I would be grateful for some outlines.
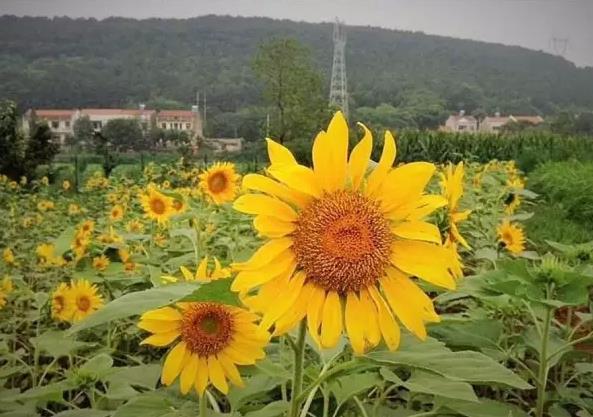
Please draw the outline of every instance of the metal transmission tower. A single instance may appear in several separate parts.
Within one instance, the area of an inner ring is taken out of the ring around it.
[[[551,48],[555,54],[564,57],[568,48],[569,43],[569,39],[567,38],[560,38],[554,37],[550,39],[550,44]]]
[[[330,107],[335,107],[341,109],[347,119],[348,115],[348,101],[347,82],[345,56],[346,36],[344,28],[337,18],[334,24],[333,39],[334,47],[332,71],[331,77],[329,103]]]

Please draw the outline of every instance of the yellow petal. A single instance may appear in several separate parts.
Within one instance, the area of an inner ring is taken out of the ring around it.
[[[233,264],[233,268],[237,270],[252,270],[261,268],[274,260],[283,252],[293,245],[293,240],[290,238],[280,238],[278,239],[273,239],[261,246],[252,256],[247,262]]]
[[[275,279],[276,277],[287,274],[293,275],[292,274],[296,267],[296,259],[294,254],[290,251],[286,251],[275,259],[273,262],[259,269],[255,270],[240,271],[235,278],[231,286],[231,290],[235,292],[242,292],[247,291],[255,287]]]
[[[424,321],[437,322],[441,320],[434,309],[433,303],[426,293],[407,276],[394,268],[387,268],[387,274],[389,278],[391,278],[397,287],[399,292],[408,303],[417,307]]]
[[[179,330],[176,329],[171,331],[162,333],[157,333],[143,340],[140,344],[144,345],[148,344],[149,345],[160,347],[166,346],[173,342],[180,334]]]
[[[276,321],[274,329],[274,336],[279,336],[293,329],[307,314],[307,308],[312,295],[315,290],[314,286],[310,284],[307,284],[303,286],[297,299],[294,303],[292,308]]]
[[[339,294],[334,291],[329,291],[323,306],[321,330],[321,347],[328,348],[334,347],[338,343],[342,330],[342,309]]]
[[[187,361],[181,372],[180,379],[180,390],[182,394],[187,394],[191,388],[194,384],[196,377],[198,368],[198,364],[199,360],[198,355],[189,353]]]
[[[400,341],[400,329],[385,301],[378,291],[375,286],[369,286],[369,293],[374,302],[377,309],[379,325],[383,338],[389,350],[393,351],[398,348]]]
[[[218,359],[226,375],[231,382],[236,386],[243,387],[244,385],[239,372],[237,368],[233,362],[228,356],[223,353],[218,353]]]
[[[306,195],[291,189],[268,177],[258,174],[248,174],[243,177],[243,188],[248,190],[259,191],[281,199],[289,203],[297,205],[299,207],[304,208],[310,201],[310,197]]]
[[[384,293],[391,308],[405,327],[416,336],[422,340],[425,340],[427,335],[423,320],[420,306],[415,306],[406,298],[406,294],[399,292],[400,288],[396,285],[395,281],[388,277],[384,277],[380,281]]]
[[[161,382],[165,385],[171,385],[180,373],[185,359],[186,353],[186,346],[185,342],[180,342],[171,350],[167,356],[163,365],[162,373],[161,378]]]
[[[313,197],[320,197],[321,193],[321,187],[313,170],[302,165],[293,165],[287,166],[285,165],[276,167],[272,166],[268,169],[268,173],[279,181],[286,185],[290,188]]]
[[[469,245],[465,239],[460,233],[458,228],[453,222],[450,227],[451,234],[452,234],[455,240],[456,241],[462,244],[466,249],[470,249]]]
[[[141,315],[141,320],[158,320],[177,321],[182,319],[182,316],[178,310],[172,307],[164,307],[159,309],[151,310]]]
[[[357,124],[364,129],[364,136],[351,152],[348,166],[349,172],[352,182],[352,189],[357,190],[360,186],[369,164],[373,143],[372,135],[369,129],[361,123]]]
[[[366,191],[368,196],[372,196],[376,193],[386,177],[389,171],[392,167],[396,157],[396,148],[395,139],[389,131],[385,131],[384,144],[382,154],[378,163],[374,170],[371,173],[368,178],[367,187]]]
[[[346,298],[345,313],[345,327],[353,349],[355,354],[363,354],[365,350],[364,331],[364,327],[363,320],[365,316],[360,305],[360,301],[355,293],[349,291]]]
[[[260,215],[255,218],[253,222],[254,226],[259,233],[264,236],[272,238],[276,238],[285,236],[295,231],[296,229],[296,224],[291,222],[285,222],[277,219],[273,217]]]
[[[389,213],[388,217],[393,219],[394,218],[401,219],[406,218],[410,220],[421,220],[432,213],[436,210],[447,205],[447,201],[444,197],[436,195],[425,195],[418,199],[410,210],[397,213],[398,208],[393,214]]]
[[[366,317],[367,321],[364,327],[365,333],[364,331],[367,348],[372,348],[378,345],[381,339],[381,333],[378,322],[377,310],[371,298],[367,289],[364,288],[360,290],[360,297],[361,317]]]
[[[209,381],[207,360],[203,357],[198,357],[198,366],[196,375],[195,380],[195,387],[196,391],[200,397],[204,393]]]
[[[245,352],[238,349],[232,346],[228,346],[222,351],[226,356],[236,364],[241,365],[253,365],[257,358],[253,354],[253,352]]]
[[[180,270],[186,281],[192,281],[195,279],[194,276],[189,269],[184,266],[182,266],[181,265]]]
[[[337,111],[333,117],[328,127],[327,132],[320,132],[317,136],[313,144],[312,155],[314,171],[318,181],[324,190],[330,192],[344,187],[347,169],[348,137],[348,125],[341,111]]]
[[[408,204],[411,200],[418,199],[422,194],[436,169],[435,164],[424,162],[413,162],[398,167],[389,172],[384,182],[379,191],[378,197],[382,202],[382,209],[386,212],[394,208]]]
[[[196,273],[196,277],[199,279],[204,280],[208,278],[208,273],[207,269],[208,265],[208,256],[205,256],[200,262],[197,269]]]
[[[272,326],[272,324],[288,310],[291,309],[299,296],[306,277],[306,275],[303,271],[299,271],[291,279],[287,286],[283,297],[279,297],[277,301],[267,310],[263,316],[260,324],[263,329],[267,329]]]
[[[224,372],[220,363],[214,355],[210,355],[207,360],[208,366],[208,371],[209,377],[213,385],[220,391],[225,394],[227,394],[229,389],[228,384],[226,380]]]
[[[284,202],[275,198],[261,194],[247,194],[241,196],[234,202],[233,207],[238,211],[249,214],[261,215],[265,215],[277,218],[281,220],[289,222],[296,221],[297,217],[297,214],[291,206]]]
[[[269,158],[272,165],[293,165],[297,164],[296,160],[292,154],[287,148],[271,139],[268,138],[266,139]]]
[[[406,240],[402,241],[399,240],[392,243],[392,252],[390,256],[390,260],[397,268],[406,273],[420,278],[435,285],[450,289],[455,289],[455,281],[449,271],[451,261],[446,249],[441,246],[426,242]]]
[[[392,232],[397,236],[402,238],[414,240],[418,240],[436,243],[437,244],[441,244],[441,236],[438,227],[430,223],[422,221],[415,220],[413,221],[408,221],[398,224],[392,228]]]
[[[314,290],[312,291],[311,298],[307,307],[307,313],[308,329],[309,333],[316,343],[320,344],[319,328],[321,323],[321,318],[324,304],[325,300],[325,290],[316,286],[313,286]]]
[[[173,331],[178,331],[179,325],[177,322],[170,321],[156,320],[140,320],[138,324],[138,328],[154,333],[167,333]]]

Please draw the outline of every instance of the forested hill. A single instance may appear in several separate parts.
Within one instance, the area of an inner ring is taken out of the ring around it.
[[[271,37],[295,37],[311,48],[315,63],[328,79],[332,57],[332,23],[314,24],[264,18],[242,18],[222,16],[207,16],[183,20],[165,19],[138,20],[119,18],[104,19],[37,18],[5,16],[0,18],[0,98],[16,99],[21,107],[38,106],[56,107],[129,105],[154,99],[168,99],[187,104],[192,102],[196,88],[207,92],[209,105],[214,112],[233,112],[243,107],[261,103],[261,88],[255,80],[250,63],[259,43]],[[533,112],[548,113],[567,107],[593,108],[593,68],[579,68],[562,58],[523,48],[378,28],[357,26],[347,28],[347,67],[353,108],[375,107],[384,102],[393,106],[436,105],[441,112],[459,109],[529,113]]]

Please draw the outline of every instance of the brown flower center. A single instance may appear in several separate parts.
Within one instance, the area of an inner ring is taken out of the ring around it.
[[[54,303],[54,311],[57,313],[61,313],[59,312],[63,311],[65,304],[65,300],[63,296],[59,295],[58,295],[53,298]]]
[[[90,309],[91,303],[88,297],[84,296],[81,296],[76,299],[76,303],[79,310],[86,312]]]
[[[324,196],[310,204],[300,215],[294,235],[294,249],[299,267],[305,271],[309,280],[323,288],[341,293],[358,290],[376,282],[382,275],[388,262],[392,237],[388,221],[379,210],[378,204],[357,192],[341,190]]]
[[[208,179],[208,187],[211,192],[215,193],[219,193],[225,190],[227,186],[227,179],[224,173],[218,172],[211,175]]]
[[[150,201],[150,206],[152,211],[158,215],[161,215],[165,213],[166,207],[165,202],[160,198],[152,198]]]
[[[179,211],[182,207],[183,206],[181,201],[179,200],[174,200],[173,203],[173,208],[177,211]]]
[[[181,332],[182,338],[190,351],[201,356],[207,356],[218,353],[226,347],[230,342],[232,338],[234,327],[232,313],[229,308],[217,303],[205,302],[193,303],[184,311],[181,327]]]

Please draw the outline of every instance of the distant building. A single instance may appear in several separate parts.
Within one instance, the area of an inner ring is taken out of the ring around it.
[[[60,144],[64,144],[66,137],[74,135],[73,125],[79,118],[88,117],[95,131],[99,132],[110,120],[119,119],[137,119],[144,131],[156,126],[162,129],[185,131],[191,133],[191,137],[203,137],[203,130],[201,116],[196,105],[192,106],[192,110],[165,110],[159,111],[147,109],[141,104],[138,109],[96,108],[68,109],[30,109],[24,114],[24,125],[26,129],[33,118],[46,121],[54,136]]]
[[[450,116],[445,123],[444,130],[451,132],[464,132],[473,133],[478,130],[478,122],[476,118],[470,115],[466,115],[463,110],[458,113],[460,114]]]
[[[208,138],[204,140],[204,144],[209,147],[212,148],[215,153],[228,152],[240,152],[242,149],[244,138]]]
[[[497,112],[494,117],[486,117],[481,121],[479,130],[482,132],[491,133],[495,133],[500,131],[503,127],[509,123],[529,123],[535,126],[540,124],[544,122],[544,119],[540,116],[515,116],[511,115],[507,116],[502,116]]]

